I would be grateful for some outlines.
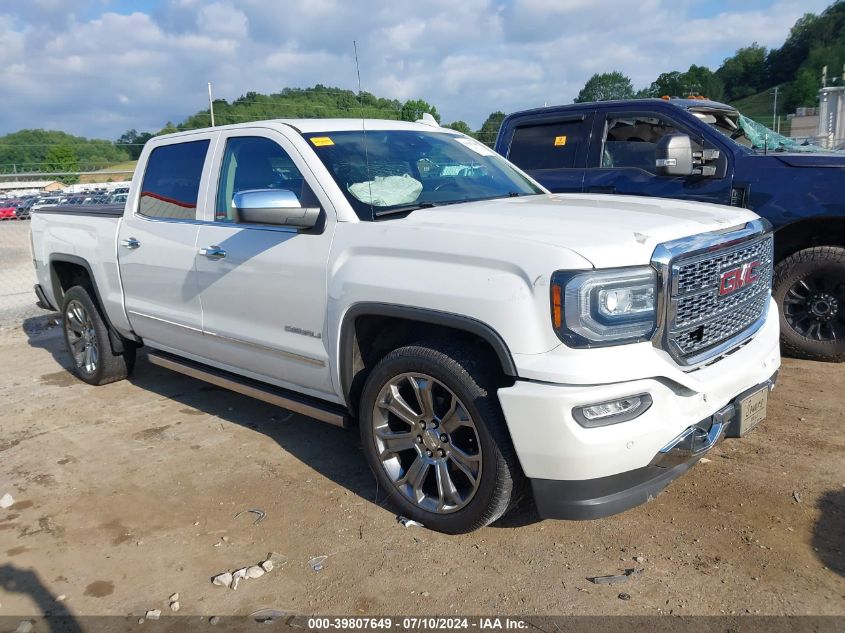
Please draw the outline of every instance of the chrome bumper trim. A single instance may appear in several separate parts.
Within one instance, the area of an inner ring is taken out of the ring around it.
[[[742,394],[707,418],[687,428],[680,434],[659,450],[649,465],[669,468],[688,461],[701,457],[715,446],[725,435],[730,425],[735,419],[738,412],[738,405],[739,399],[749,392],[766,386],[770,391],[774,389],[777,372],[772,377]]]

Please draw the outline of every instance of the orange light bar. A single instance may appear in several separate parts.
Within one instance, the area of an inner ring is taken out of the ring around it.
[[[560,286],[556,284],[552,286],[552,306],[553,324],[555,328],[561,328],[562,324],[562,311],[561,288]]]

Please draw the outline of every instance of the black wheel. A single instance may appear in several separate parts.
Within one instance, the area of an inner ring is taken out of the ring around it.
[[[81,286],[74,286],[65,293],[62,308],[64,336],[67,348],[73,360],[75,373],[82,380],[93,385],[103,385],[126,378],[133,370],[135,358],[135,346],[128,345],[123,353],[116,353],[112,346],[107,327],[98,308],[85,288]]]
[[[773,287],[773,295],[780,307],[781,339],[783,350],[794,357],[833,362],[845,362],[845,248],[823,246],[801,250],[776,265]]]
[[[399,512],[433,530],[453,534],[469,532],[497,520],[516,502],[523,478],[496,394],[494,382],[475,356],[463,348],[436,344],[417,344],[396,349],[383,358],[370,374],[364,386],[360,407],[360,430],[364,452],[381,488],[386,490]]]

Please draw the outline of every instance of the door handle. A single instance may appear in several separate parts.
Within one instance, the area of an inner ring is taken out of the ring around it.
[[[210,259],[221,259],[226,257],[226,251],[217,245],[213,245],[199,249],[199,254],[206,257]]]
[[[617,189],[613,186],[592,186],[587,188],[587,193],[606,194],[615,194]]]
[[[141,245],[140,241],[133,237],[130,237],[125,239],[121,240],[121,246],[128,249],[132,250],[137,249]]]

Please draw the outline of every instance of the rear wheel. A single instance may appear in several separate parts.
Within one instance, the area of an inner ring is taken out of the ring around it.
[[[781,314],[781,339],[784,350],[795,357],[834,362],[845,362],[845,248],[824,246],[801,250],[780,262],[776,267],[772,294],[780,306]]]
[[[135,358],[135,346],[127,345],[124,352],[114,352],[108,329],[97,307],[86,288],[75,285],[64,294],[62,313],[65,342],[74,364],[75,373],[82,380],[93,385],[102,385],[126,378],[133,370]]]
[[[403,347],[388,354],[373,370],[366,382],[361,398],[360,429],[365,455],[379,483],[402,514],[434,530],[453,534],[471,531],[493,522],[504,514],[516,500],[522,476],[495,391],[495,384],[468,350],[426,344]]]

